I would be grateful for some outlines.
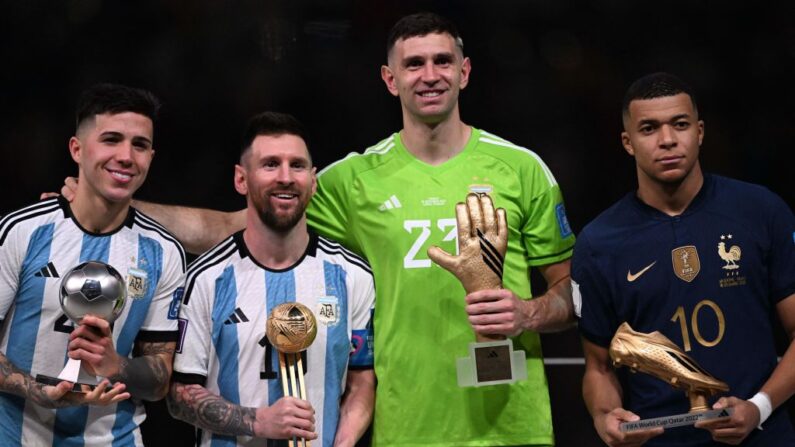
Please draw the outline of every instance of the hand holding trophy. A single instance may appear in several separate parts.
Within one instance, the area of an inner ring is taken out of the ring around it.
[[[120,316],[124,308],[126,300],[125,282],[116,269],[109,265],[98,261],[89,261],[80,264],[69,271],[63,276],[60,291],[60,304],[64,313],[76,326],[80,324],[85,316],[90,315],[104,320],[111,324]],[[84,384],[91,390],[98,384],[98,380],[93,370],[88,370],[81,360],[69,357],[63,369],[57,378],[41,375],[35,377],[38,382],[54,385],[62,381],[67,381],[75,384],[73,391],[81,393]]]
[[[266,335],[269,341],[279,352],[280,374],[284,396],[290,396],[308,401],[306,389],[302,356],[301,352],[307,349],[313,342],[317,333],[316,319],[310,310],[302,304],[295,302],[279,304],[271,312],[266,324]],[[300,442],[303,447],[311,447],[311,442],[301,437]],[[290,447],[296,447],[296,439],[290,439]]]
[[[691,407],[689,413],[623,423],[619,426],[621,431],[626,432],[661,427],[674,427],[694,424],[699,421],[731,416],[733,408],[710,410],[707,401],[707,397],[730,390],[728,385],[712,376],[665,336],[656,331],[648,334],[634,331],[626,321],[619,327],[610,344],[609,353],[615,367],[626,366],[633,371],[639,371],[653,376],[665,381],[673,387],[682,389],[687,393]]]
[[[481,290],[502,288],[503,263],[507,247],[508,230],[505,210],[501,208],[495,210],[492,200],[487,194],[479,194],[469,193],[466,198],[466,203],[457,203],[456,208],[456,217],[458,232],[458,254],[454,256],[435,246],[429,248],[428,255],[436,263],[455,275],[461,282],[466,292],[470,293]],[[470,343],[470,357],[457,359],[458,386],[478,386],[513,382],[527,378],[525,355],[524,351],[513,351],[512,341],[504,336],[476,333],[476,343]]]

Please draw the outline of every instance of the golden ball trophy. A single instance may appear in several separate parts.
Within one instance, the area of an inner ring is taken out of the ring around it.
[[[301,352],[306,350],[313,342],[317,333],[316,319],[311,311],[305,305],[295,302],[279,304],[271,312],[266,323],[266,335],[271,345],[275,347],[279,353],[280,376],[284,395],[301,399],[308,400],[306,389],[302,356]],[[304,447],[311,447],[311,443],[303,438],[298,440],[294,438],[289,441],[290,447],[296,447],[298,441]]]
[[[492,200],[486,193],[469,193],[466,198],[466,203],[457,203],[456,208],[456,216],[458,236],[458,255],[454,256],[435,246],[428,249],[428,256],[436,263],[456,276],[461,282],[467,294],[475,291],[502,288],[503,263],[507,247],[508,230],[505,210],[501,208],[495,210]],[[514,351],[512,340],[502,335],[485,335],[476,333],[476,342],[469,345],[470,356],[457,359],[457,377],[459,386],[466,387],[510,383],[527,378],[525,351]]]
[[[651,375],[668,383],[673,387],[684,390],[690,401],[690,409],[689,413],[621,423],[619,427],[621,431],[628,432],[661,427],[667,428],[694,424],[699,421],[732,416],[733,408],[711,410],[706,399],[720,392],[726,392],[730,389],[727,384],[713,377],[669,339],[657,331],[650,333],[635,332],[628,323],[624,322],[618,329],[611,342],[609,349],[609,355],[615,367],[626,366],[633,372],[639,371]]]

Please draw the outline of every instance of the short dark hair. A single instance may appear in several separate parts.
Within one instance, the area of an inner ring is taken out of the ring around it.
[[[449,20],[437,14],[429,12],[420,12],[403,17],[393,26],[388,35],[387,42],[387,57],[398,40],[427,35],[433,33],[446,33],[453,37],[456,45],[463,53],[463,41],[455,25]]]
[[[689,95],[695,111],[697,111],[697,105],[695,96],[692,88],[679,78],[669,73],[663,72],[658,72],[646,75],[633,82],[627,90],[622,103],[622,116],[628,116],[630,103],[635,100],[641,100],[672,96],[683,93]]]
[[[124,85],[107,83],[101,83],[92,86],[82,92],[78,100],[76,110],[76,130],[87,120],[92,119],[97,115],[108,113],[115,114],[127,112],[134,112],[147,117],[155,123],[161,104],[158,98],[152,93],[146,90],[130,87]]]
[[[308,137],[304,126],[295,117],[290,114],[270,111],[266,111],[258,114],[250,118],[247,124],[243,137],[241,149],[240,153],[241,157],[250,149],[257,136],[267,136],[294,135],[300,137],[308,147]]]

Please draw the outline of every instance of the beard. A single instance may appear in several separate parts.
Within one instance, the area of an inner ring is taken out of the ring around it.
[[[264,225],[276,233],[287,233],[295,227],[304,215],[306,208],[308,204],[308,200],[299,195],[299,202],[297,206],[286,212],[278,212],[271,204],[267,198],[261,201],[255,201],[258,216]]]

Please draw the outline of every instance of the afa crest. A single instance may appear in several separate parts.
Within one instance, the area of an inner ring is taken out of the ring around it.
[[[676,248],[672,252],[672,262],[675,275],[682,280],[686,282],[692,282],[699,273],[701,266],[697,250],[695,246],[690,245]]]
[[[316,319],[321,323],[327,326],[334,326],[339,320],[339,302],[337,297],[333,296],[326,296],[318,299],[318,303],[315,312]]]

